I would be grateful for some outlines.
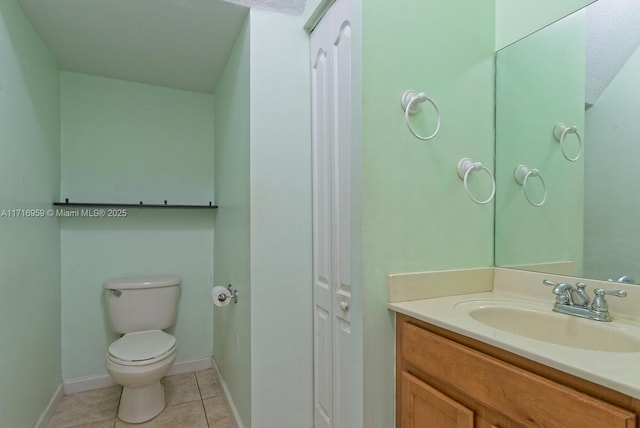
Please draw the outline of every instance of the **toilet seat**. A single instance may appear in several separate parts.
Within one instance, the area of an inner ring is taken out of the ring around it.
[[[109,347],[108,352],[108,358],[113,362],[117,364],[131,366],[136,366],[152,364],[165,358],[176,351],[176,341],[175,337],[160,330],[149,330],[145,331],[128,333],[112,343]]]

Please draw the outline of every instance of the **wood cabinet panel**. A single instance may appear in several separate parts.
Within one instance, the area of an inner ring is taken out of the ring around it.
[[[402,411],[405,416],[402,423],[402,428],[422,428],[427,427],[450,428],[474,428],[474,416],[472,411],[446,396],[411,374],[403,371],[402,376],[403,394],[405,398]]]
[[[590,427],[615,428],[629,428],[635,426],[635,414],[619,408],[533,374],[429,332],[405,322],[404,332],[403,355],[408,362],[421,368],[431,376],[447,383],[491,408],[497,409],[511,419],[525,426],[529,424],[536,426],[552,426],[562,417],[564,428],[584,428],[584,421],[589,421]]]
[[[480,419],[476,422],[475,428],[501,428],[497,425],[495,425],[488,422],[484,420]]]
[[[587,421],[589,428],[637,428],[637,418],[634,411],[624,409],[508,363],[426,330],[409,322],[399,322],[398,327],[397,356],[402,360],[397,362],[399,375],[405,371],[413,372],[428,382],[445,386],[455,399],[459,399],[468,406],[475,402],[478,406],[472,405],[478,412],[497,415],[486,420],[478,418],[476,425],[480,428],[495,428],[502,427],[503,422],[495,422],[504,420],[505,427],[545,427],[584,428]],[[403,409],[403,415],[398,417],[398,422],[403,421],[405,406],[405,376],[400,377],[398,404]]]

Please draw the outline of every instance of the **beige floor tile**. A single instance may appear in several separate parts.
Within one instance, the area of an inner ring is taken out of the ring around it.
[[[74,426],[71,428],[114,428],[115,426],[116,421],[115,419],[113,420],[99,422],[80,425]]]
[[[200,392],[202,398],[207,398],[215,396],[220,395],[221,389],[217,381],[216,375],[213,368],[209,369],[195,372]]]
[[[157,416],[153,419],[147,422],[140,424],[129,424],[117,419],[115,428],[204,428],[208,428],[207,421],[202,403],[200,400],[176,405],[168,406]]]
[[[100,422],[115,420],[117,413],[121,391],[121,386],[114,386],[65,396],[62,400],[47,427],[48,428],[61,428],[82,426],[102,428],[102,425],[90,425]]]
[[[233,428],[230,415],[225,401],[222,396],[208,398],[203,400],[204,407],[210,427],[215,428]]]
[[[128,424],[116,418],[122,388],[118,386],[65,396],[61,402],[47,428],[123,428],[127,427],[146,428],[234,428],[230,414],[213,368],[197,372],[167,377],[162,380],[166,392],[167,407],[154,419],[142,424]]]
[[[163,378],[162,381],[165,391],[165,397],[167,406],[184,403],[201,399],[196,378],[194,373],[187,373]]]

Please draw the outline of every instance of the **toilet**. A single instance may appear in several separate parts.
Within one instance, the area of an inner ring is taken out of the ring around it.
[[[159,414],[165,406],[164,390],[160,382],[175,362],[176,356],[176,338],[163,330],[175,324],[182,279],[177,276],[145,276],[109,279],[104,282],[104,295],[108,319],[111,330],[123,335],[109,346],[106,358],[106,368],[110,376],[123,387],[118,413],[119,419],[131,423],[140,423],[150,420]]]

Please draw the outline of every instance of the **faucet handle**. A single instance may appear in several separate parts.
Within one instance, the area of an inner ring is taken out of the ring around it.
[[[573,287],[569,284],[564,282],[555,282],[546,279],[542,281],[544,285],[553,286],[554,288],[552,292],[555,294],[559,295],[572,288]]]
[[[574,289],[572,285],[564,282],[554,282],[546,279],[542,281],[544,285],[553,286],[554,288],[551,292],[556,295],[556,304],[566,305],[571,304],[571,299],[572,297],[570,293],[571,290]]]
[[[627,295],[627,291],[623,290],[607,290],[600,288],[596,288],[598,289],[594,289],[594,294],[602,296],[606,295],[610,295],[618,297],[626,297]]]
[[[608,312],[608,305],[605,298],[606,295],[609,295],[617,297],[626,297],[628,293],[624,290],[607,290],[600,288],[596,288],[594,291],[595,297],[592,303],[591,308],[594,310],[602,312]]]

